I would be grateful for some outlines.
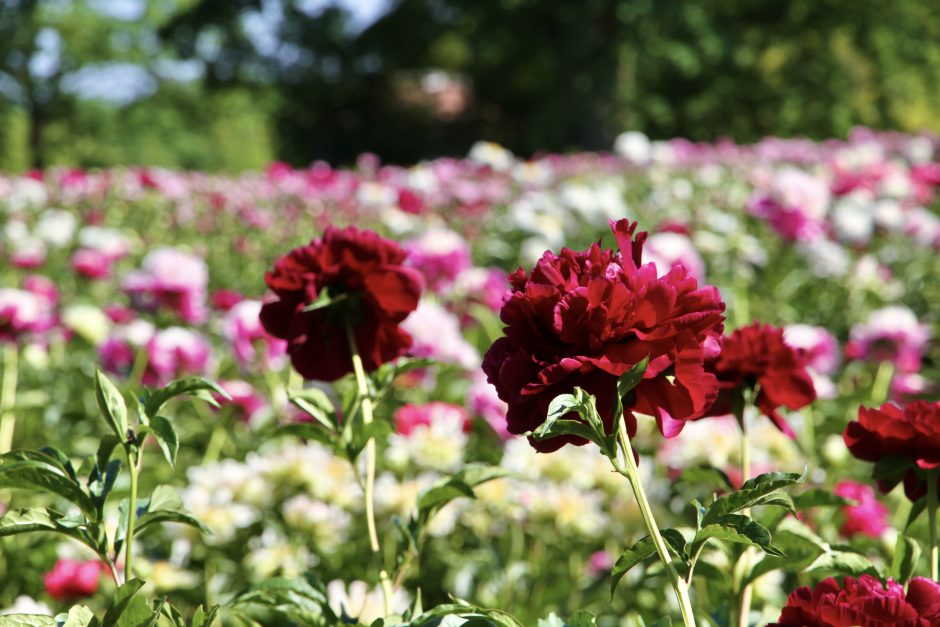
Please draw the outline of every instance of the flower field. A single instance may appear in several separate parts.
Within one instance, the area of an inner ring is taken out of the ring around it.
[[[940,625],[936,520],[940,443],[940,138],[855,129],[847,141],[766,140],[753,145],[652,142],[638,133],[623,134],[610,154],[547,155],[526,161],[493,144],[477,143],[466,159],[440,159],[400,168],[363,154],[354,168],[272,166],[236,176],[137,168],[96,171],[57,169],[0,178],[0,454],[0,625],[50,625],[567,625]]]

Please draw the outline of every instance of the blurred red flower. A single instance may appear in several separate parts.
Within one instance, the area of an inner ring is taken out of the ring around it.
[[[51,570],[44,575],[44,585],[47,593],[54,599],[65,601],[93,595],[97,591],[101,574],[105,569],[104,564],[98,561],[80,561],[65,559],[59,559]]]
[[[842,588],[833,577],[816,584],[815,588],[801,587],[791,593],[778,621],[768,627],[849,627],[853,626],[874,627],[928,627],[940,624],[940,585],[931,580],[919,577],[911,580],[906,594],[903,586],[891,580],[885,586],[877,579],[868,575],[862,575],[857,579],[845,577]]]
[[[505,335],[490,346],[482,367],[501,398],[508,404],[507,420],[509,433],[521,434],[534,429],[545,420],[548,405],[558,394],[569,393],[576,385],[594,395],[609,434],[613,429],[617,379],[647,356],[651,359],[642,381],[624,401],[624,416],[630,436],[637,430],[634,412],[654,416],[662,433],[669,438],[681,432],[685,420],[699,416],[713,402],[718,390],[716,378],[704,370],[705,341],[721,334],[724,305],[716,288],[699,285],[684,267],[676,267],[660,278],[655,264],[641,264],[642,249],[647,233],[634,234],[637,224],[624,219],[611,224],[620,250],[601,249],[598,243],[579,253],[566,248],[557,255],[547,251],[529,274],[520,268],[508,277],[513,291],[501,309],[501,320],[506,324]],[[529,440],[538,451],[555,451],[566,443],[585,444],[585,439],[567,435],[538,442]]]
[[[357,348],[366,370],[373,370],[404,353],[411,346],[412,338],[398,326],[418,305],[423,282],[420,272],[402,265],[407,253],[397,244],[371,231],[348,227],[344,229],[328,227],[322,237],[294,250],[276,262],[273,270],[266,273],[266,283],[276,297],[265,303],[259,316],[266,331],[273,336],[288,341],[288,350],[294,368],[307,379],[335,380],[352,371],[351,356],[344,327],[351,324]],[[333,303],[328,306],[307,310],[326,290]]]

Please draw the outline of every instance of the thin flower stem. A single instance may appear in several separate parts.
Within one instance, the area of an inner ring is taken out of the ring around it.
[[[130,491],[127,527],[125,537],[125,562],[124,566],[125,578],[125,583],[133,577],[133,541],[136,523],[138,484],[139,467],[134,454],[129,446],[126,449],[128,467],[130,474]]]
[[[690,601],[688,583],[680,577],[672,564],[672,560],[667,546],[660,532],[639,477],[638,470],[624,421],[619,419],[618,437],[623,453],[624,463],[615,460],[615,467],[617,471],[628,479],[636,499],[649,535],[652,539],[659,557],[670,579],[678,601],[685,627],[695,627],[695,619]]]
[[[751,461],[748,424],[746,413],[746,405],[742,403],[736,417],[741,428],[740,452],[741,462],[741,479],[742,483],[750,479],[751,469]],[[740,602],[738,614],[738,627],[749,627],[749,616],[752,598],[752,588],[751,584],[745,584],[741,591]],[[739,570],[742,577],[746,577],[751,564],[751,552],[749,547],[745,548],[740,560]],[[746,509],[742,513],[750,516],[750,510]]]
[[[374,508],[374,488],[376,469],[376,444],[374,438],[370,438],[365,446],[366,464],[365,491],[364,489],[366,520],[371,550],[379,566],[379,575],[384,601],[384,616],[389,616],[392,612],[391,604],[393,593],[391,581],[387,571],[382,564],[382,555],[376,527]],[[373,402],[368,387],[367,379],[362,360],[359,354],[351,326],[347,325],[346,330],[357,386],[357,391],[360,398],[363,424],[368,425],[373,422]]]
[[[940,580],[940,562],[938,562],[938,552],[937,529],[937,508],[938,504],[937,489],[938,474],[940,474],[940,470],[935,469],[926,471],[927,489],[927,506],[929,525],[929,537],[931,578],[935,581]]]
[[[0,382],[0,454],[6,453],[12,450],[15,422],[14,406],[18,375],[18,349],[15,343],[4,343],[3,348],[3,369],[2,382]]]

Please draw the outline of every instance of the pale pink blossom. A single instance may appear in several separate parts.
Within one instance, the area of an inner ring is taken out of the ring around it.
[[[883,308],[872,312],[864,323],[857,324],[850,330],[850,340],[844,349],[848,358],[877,362],[889,361],[894,363],[899,371],[907,373],[917,372],[920,367],[921,359],[930,339],[930,329],[928,325],[920,323],[913,312],[904,306],[897,305]]]
[[[163,247],[152,251],[144,258],[141,270],[129,273],[124,279],[123,287],[130,295],[137,306],[149,310],[165,307],[175,311],[186,323],[200,323],[205,320],[208,276],[208,267],[202,259],[173,248]]]
[[[225,316],[223,323],[223,333],[227,341],[231,344],[235,356],[242,368],[251,368],[258,365],[257,347],[263,347],[262,367],[267,368],[280,366],[286,353],[287,343],[283,340],[275,338],[266,333],[261,324],[259,316],[262,302],[253,300],[243,300],[232,307]]]
[[[690,240],[687,236],[676,232],[669,231],[653,234],[647,239],[643,250],[643,263],[654,262],[660,275],[666,275],[674,266],[682,266],[700,282],[704,282],[705,268],[703,261]]]
[[[756,194],[751,200],[749,209],[753,215],[765,219],[780,236],[791,241],[810,241],[818,239],[824,234],[824,223],[830,200],[830,192],[827,183],[822,179],[795,168],[785,168],[776,173],[768,191]]]

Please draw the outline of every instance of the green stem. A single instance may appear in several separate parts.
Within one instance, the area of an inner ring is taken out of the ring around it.
[[[884,403],[888,400],[890,385],[894,372],[894,364],[889,361],[884,361],[880,363],[875,375],[871,391],[870,404],[874,406],[878,406]]]
[[[129,581],[133,576],[133,542],[136,523],[138,484],[138,479],[139,469],[136,463],[135,455],[128,446],[126,449],[128,467],[130,474],[130,491],[127,527],[125,537],[125,563],[124,567],[125,577],[125,582]]]
[[[676,595],[685,627],[695,627],[695,620],[689,596],[688,583],[680,577],[672,564],[672,560],[667,546],[660,532],[639,477],[638,470],[624,421],[620,419],[618,429],[618,437],[623,453],[624,462],[614,461],[615,469],[628,479],[637,502],[650,538],[652,539],[658,555],[669,577]]]
[[[376,444],[374,438],[369,438],[365,448],[366,464],[365,491],[364,489],[366,519],[371,551],[379,567],[379,576],[383,594],[385,617],[391,615],[391,604],[393,593],[391,581],[387,572],[383,565],[383,559],[376,527],[374,508],[374,488],[376,469]],[[351,325],[346,325],[346,332],[355,376],[357,384],[357,391],[361,401],[363,424],[368,425],[373,422],[373,401],[368,388],[367,379],[362,360],[359,355]]]
[[[12,450],[15,424],[15,398],[18,375],[18,346],[13,343],[5,343],[3,347],[3,375],[0,384],[0,454],[6,453]]]
[[[735,414],[741,429],[740,451],[741,461],[741,479],[742,483],[750,479],[751,469],[751,458],[749,440],[749,432],[746,414],[746,405],[743,401],[735,410]],[[753,592],[751,584],[746,584],[741,588],[738,616],[738,627],[749,627],[749,616]],[[750,568],[751,558],[750,548],[745,548],[741,556],[738,569],[742,578],[747,576],[747,572]],[[750,515],[750,510],[746,509],[741,512],[746,515]]]
[[[938,562],[937,521],[936,522],[938,501],[937,494],[937,488],[938,474],[940,474],[940,468],[926,471],[927,489],[927,506],[929,525],[930,562],[931,578],[935,581],[940,580],[940,562]]]

